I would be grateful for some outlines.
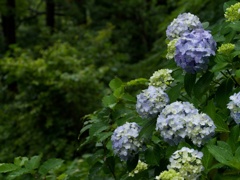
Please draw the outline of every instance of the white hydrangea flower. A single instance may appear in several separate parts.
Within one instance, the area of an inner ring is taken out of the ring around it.
[[[148,165],[140,160],[139,160],[137,165],[135,169],[131,172],[130,171],[129,176],[134,177],[135,175],[136,174],[147,169],[148,167]]]
[[[184,14],[179,14],[177,18],[173,20],[169,26],[167,28],[166,33],[167,37],[169,40],[173,40],[174,39],[182,36],[184,34],[182,33],[190,32],[195,29],[202,28],[202,25],[198,17],[190,13],[182,13]]]
[[[152,86],[149,86],[148,89],[142,91],[142,93],[138,94],[137,97],[136,109],[139,115],[144,119],[153,118],[157,116],[166,105],[167,104],[169,103],[169,98],[167,94],[160,88]]]
[[[127,161],[130,158],[134,157],[142,147],[142,141],[137,138],[141,129],[141,128],[138,124],[134,122],[130,123],[126,122],[125,124],[116,128],[113,133],[111,137],[112,145],[113,151],[114,149],[114,154],[119,156],[121,160]]]
[[[167,69],[161,69],[159,70],[154,72],[152,76],[151,76],[149,80],[150,80],[150,81],[149,85],[151,86],[160,87],[163,91],[167,89],[167,86],[171,84],[173,81],[174,80],[171,75],[172,71],[173,70]]]
[[[183,148],[175,152],[174,153],[169,159],[170,163],[167,167],[169,170],[172,169],[179,173],[185,180],[196,180],[201,174],[201,173],[204,169],[201,160],[203,156],[203,153],[196,150],[187,148],[188,147],[183,147]]]
[[[168,43],[167,47],[168,45],[167,49],[167,53],[166,58],[169,59],[169,60],[174,58],[176,49],[176,44],[179,39],[180,38],[177,38],[172,40]]]
[[[192,114],[186,117],[186,130],[188,138],[196,145],[200,147],[202,145],[210,139],[214,135],[216,126],[215,126],[213,121],[212,120],[207,114],[201,113],[199,114]]]
[[[240,91],[239,93],[235,93],[231,96],[230,97],[230,101],[227,105],[227,108],[230,110],[231,114],[230,114],[231,116],[237,124],[240,124]]]
[[[171,145],[176,145],[180,142],[186,137],[187,137],[188,133],[186,130],[187,125],[186,116],[193,114],[198,114],[198,110],[191,104],[188,102],[182,102],[176,101],[166,106],[158,117],[157,119],[156,130],[159,131],[164,140],[170,144]]]

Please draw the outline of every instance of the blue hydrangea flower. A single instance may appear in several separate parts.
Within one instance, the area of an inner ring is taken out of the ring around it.
[[[175,39],[176,38],[181,37],[184,33],[189,32],[190,32],[195,29],[202,28],[202,25],[198,17],[190,13],[185,13],[178,15],[178,17],[172,21],[170,25],[167,28],[166,34],[168,39],[171,40]]]
[[[187,180],[197,180],[204,168],[202,164],[201,160],[203,156],[203,153],[199,151],[192,149],[186,148],[188,147],[183,147],[183,148],[173,153],[173,155],[169,158],[170,164],[167,166],[168,170],[172,169],[176,171],[176,172],[180,174],[180,176]]]
[[[186,116],[188,116],[194,114],[198,114],[198,110],[191,104],[188,102],[182,102],[176,101],[166,106],[158,117],[157,119],[156,130],[159,131],[164,140],[170,144],[171,145],[176,145],[180,142],[186,137],[187,137],[188,133],[186,130],[187,125]]]
[[[153,118],[157,116],[166,105],[167,104],[169,103],[169,98],[167,94],[159,87],[149,86],[148,89],[142,91],[142,93],[138,94],[137,97],[136,109],[139,115],[144,119]]]
[[[227,107],[230,111],[231,112],[230,115],[234,120],[237,124],[240,124],[240,92],[238,93],[236,93],[231,96],[230,97],[230,101],[227,105]]]
[[[177,65],[184,69],[186,72],[193,73],[200,72],[207,69],[210,55],[215,55],[216,45],[216,43],[213,38],[209,31],[207,31],[203,29],[197,29],[188,33],[184,33],[182,37],[177,41],[176,46],[175,54],[174,58]]]
[[[141,128],[136,122],[128,123],[128,122],[123,125],[116,128],[113,133],[111,137],[113,152],[114,150],[114,154],[119,156],[121,160],[126,161],[131,158],[135,156],[139,151],[142,147],[142,142],[137,138],[141,129]]]
[[[208,115],[204,113],[199,113],[201,114],[192,114],[187,116],[185,120],[186,120],[186,128],[187,136],[193,143],[194,144],[200,147],[202,145],[212,138],[213,134],[214,136],[216,126],[215,126],[213,121],[212,120]]]

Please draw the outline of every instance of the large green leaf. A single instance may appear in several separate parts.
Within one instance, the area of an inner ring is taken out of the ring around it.
[[[238,147],[239,146],[240,146],[239,138],[240,132],[239,125],[237,125],[233,127],[233,129],[232,127],[230,131],[229,138],[228,137],[227,142],[231,147],[234,152]]]
[[[43,175],[45,175],[51,171],[57,169],[63,164],[64,160],[55,158],[51,158],[53,159],[50,159],[44,162],[40,167],[38,172]]]
[[[107,107],[111,108],[112,110],[114,108],[118,101],[118,99],[113,95],[107,95],[109,96],[104,96],[102,100],[104,106]]]
[[[196,98],[200,98],[209,90],[210,84],[214,76],[214,74],[208,71],[206,73],[201,76],[194,86],[193,89],[194,94]]]
[[[179,97],[181,92],[182,84],[180,83],[178,84],[170,89],[170,90],[167,91],[167,93],[171,102],[172,102],[176,101]]]
[[[228,126],[225,122],[222,116],[218,114],[215,114],[215,118],[212,118],[212,121],[213,119],[215,126],[216,124],[216,130],[214,131],[223,132],[229,132],[229,130]]]
[[[26,168],[31,170],[35,169],[39,167],[42,156],[43,155],[37,155],[39,156],[35,156],[31,157],[29,161],[27,162],[26,162],[25,166]]]
[[[152,148],[152,146],[148,147],[144,154],[145,156],[146,163],[150,165],[159,165],[161,157],[162,150],[161,149],[158,145],[154,145]]]
[[[109,84],[110,88],[114,91],[118,88],[122,86],[121,85],[124,83],[120,80],[122,79],[116,78],[112,80],[111,80]]]
[[[139,158],[138,154],[136,155],[132,158],[127,160],[127,168],[129,172],[130,172],[135,169],[136,165],[137,166]]]
[[[20,167],[14,164],[8,163],[1,163],[0,166],[0,173],[4,173],[8,172],[13,171],[20,168]]]
[[[186,73],[185,77],[184,78],[184,87],[188,95],[191,97],[192,91],[193,88],[196,80],[196,74],[194,74]]]
[[[143,126],[139,134],[139,138],[151,139],[150,138],[152,137],[152,133],[154,132],[156,125],[156,120],[154,119],[150,119],[152,120],[146,120],[146,122]]]

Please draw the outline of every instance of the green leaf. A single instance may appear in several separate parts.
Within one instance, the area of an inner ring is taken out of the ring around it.
[[[31,173],[31,170],[26,168],[20,168],[22,169],[18,169],[14,171],[13,171],[8,175],[8,179],[16,179],[16,178],[21,176],[25,174]]]
[[[98,162],[96,162],[91,168],[89,171],[89,175],[88,178],[90,180],[96,180],[98,177],[98,172],[102,169],[103,165],[102,163]]]
[[[110,174],[114,172],[115,170],[115,160],[113,156],[110,156],[109,158],[108,156],[104,162],[103,169],[105,173]]]
[[[213,158],[213,157],[209,151],[208,151],[207,147],[204,147],[202,150],[202,151],[204,155],[202,159],[202,163],[204,167],[204,171],[207,173],[209,170],[212,164]]]
[[[230,27],[235,31],[240,31],[240,22],[238,21],[237,21],[230,23],[229,26]]]
[[[103,122],[101,122],[93,124],[89,131],[90,136],[95,136],[100,135],[98,134],[105,130],[109,128],[109,125]]]
[[[215,99],[218,106],[222,108],[226,108],[226,105],[229,101],[229,97],[232,91],[234,85],[233,81],[229,78],[230,79],[225,79],[220,85],[217,89],[215,96]]]
[[[124,91],[124,87],[122,86],[114,90],[113,95],[117,98],[119,98],[123,95]]]
[[[156,120],[152,119],[148,120],[146,120],[146,122],[143,126],[139,134],[139,138],[141,138],[150,139],[152,136],[153,131],[155,130],[156,124]]]
[[[229,138],[228,137],[227,142],[231,147],[234,152],[238,147],[240,145],[238,140],[239,138],[240,132],[239,125],[237,125],[233,127],[233,129],[232,127],[230,131]]]
[[[191,97],[193,87],[195,83],[196,79],[196,74],[194,74],[186,73],[185,77],[184,78],[184,87],[188,95]]]
[[[26,168],[31,170],[35,169],[39,167],[42,156],[43,155],[38,155],[40,156],[35,156],[31,157],[31,159],[27,162],[26,162],[25,166]]]
[[[213,120],[215,125],[216,125],[216,130],[214,131],[221,132],[229,132],[229,130],[228,125],[227,125],[222,117],[223,116],[218,115],[220,114],[215,114],[216,117],[211,119]]]
[[[149,81],[147,80],[149,79],[141,78],[137,78],[139,79],[132,80],[128,82],[127,82],[126,86],[130,86],[143,85],[147,85]]]
[[[29,159],[26,157],[18,157],[14,158],[14,164],[21,167],[21,166],[25,165],[26,161],[27,163]]]
[[[182,84],[180,83],[175,86],[171,88],[169,88],[171,89],[167,91],[168,97],[169,95],[170,102],[174,102],[175,101],[179,98],[182,86]]]
[[[0,173],[4,173],[8,172],[13,171],[20,168],[20,167],[14,164],[8,163],[1,163],[0,166]]]
[[[227,65],[228,67],[229,63],[225,62],[222,63],[218,63],[212,67],[213,68],[209,71],[214,72],[218,72],[224,69],[224,67],[225,69]]]
[[[209,24],[209,22],[203,22],[202,25],[204,29],[208,28]]]
[[[216,112],[215,103],[214,105],[214,100],[212,99],[208,101],[207,106],[206,105],[203,111],[213,119],[215,119]]]
[[[122,86],[123,82],[120,80],[122,79],[116,78],[112,80],[111,80],[109,84],[109,87],[114,91],[118,88]]]
[[[102,102],[103,100],[103,105],[106,107],[108,107],[112,109],[114,108],[118,101],[116,97],[113,95],[107,95],[109,96],[104,96]]]
[[[127,160],[127,168],[129,172],[130,172],[135,169],[136,165],[137,167],[139,157],[138,154],[136,155],[132,158]]]
[[[161,158],[161,154],[162,150],[161,149],[158,145],[154,145],[154,147],[148,147],[147,151],[146,149],[144,155],[145,155],[145,159],[147,164],[152,165],[159,165],[160,160]]]
[[[38,172],[43,175],[45,175],[49,172],[53,170],[57,169],[63,164],[64,160],[55,158],[51,158],[53,159],[50,159],[44,162],[40,167]]]
[[[193,91],[196,98],[201,98],[208,90],[211,82],[214,76],[214,74],[208,71],[206,73],[202,75],[202,76],[196,83],[193,88]]]
[[[238,70],[236,70],[235,73],[236,77],[239,78],[240,78],[240,69]]]

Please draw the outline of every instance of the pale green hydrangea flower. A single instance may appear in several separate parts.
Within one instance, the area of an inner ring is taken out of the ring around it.
[[[174,169],[170,169],[167,171],[163,171],[160,175],[155,177],[156,180],[184,180],[183,176],[182,178],[180,174],[181,173],[176,172]]]
[[[170,158],[169,161],[170,161],[170,165],[167,166],[168,169],[174,169],[175,171],[180,173],[180,174],[184,179],[185,180],[197,180],[204,168],[202,164],[201,160],[203,156],[203,153],[196,150],[187,148],[188,147],[183,147],[183,148],[175,152],[174,153]]]
[[[166,58],[169,59],[173,59],[175,54],[176,47],[175,46],[179,38],[177,38],[172,40],[168,43],[167,47],[168,45],[167,49],[167,53]]]
[[[225,43],[227,44],[223,44],[218,48],[218,52],[222,54],[228,55],[229,54],[234,50],[235,46],[234,44],[230,43]]]
[[[131,172],[130,171],[129,176],[134,177],[135,175],[136,174],[142,171],[147,169],[148,167],[149,166],[145,163],[139,160],[137,165],[135,169]]]
[[[160,87],[163,91],[168,87],[166,86],[170,85],[173,81],[174,80],[171,75],[172,71],[173,70],[167,69],[161,69],[159,70],[154,72],[152,76],[150,77],[150,81],[149,85],[151,86]]]
[[[226,9],[226,11],[224,15],[227,20],[227,21],[231,21],[231,22],[240,20],[240,2],[239,2],[235,4],[230,6],[230,7]]]

